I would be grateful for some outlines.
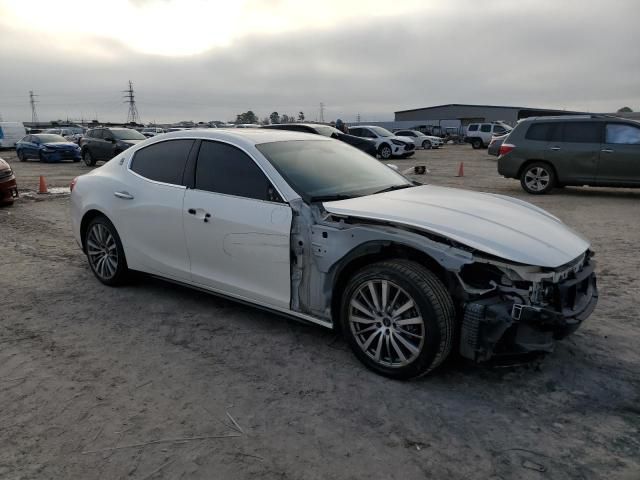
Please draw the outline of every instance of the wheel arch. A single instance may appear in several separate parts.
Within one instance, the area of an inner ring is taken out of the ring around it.
[[[452,275],[440,263],[427,253],[409,245],[400,242],[386,241],[371,241],[358,246],[345,255],[333,268],[334,272],[331,293],[331,314],[333,319],[339,318],[340,305],[344,289],[351,276],[357,271],[367,265],[384,260],[397,259],[404,259],[413,261],[425,267],[437,276],[445,286],[451,287]],[[334,326],[338,327],[340,323],[334,320]]]
[[[110,218],[103,212],[99,210],[95,209],[89,209],[83,216],[80,225],[80,236],[82,244],[82,249],[86,254],[86,248],[85,239],[88,227],[90,223],[93,219],[97,217],[102,216],[106,218],[113,224]]]
[[[558,173],[555,167],[552,163],[547,160],[541,159],[528,159],[521,165],[519,169],[517,174],[517,178],[520,179],[525,169],[530,165],[534,163],[543,163],[549,166],[552,171],[553,171],[556,181],[559,180]]]

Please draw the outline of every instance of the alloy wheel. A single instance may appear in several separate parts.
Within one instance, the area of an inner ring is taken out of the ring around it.
[[[381,150],[381,156],[383,159],[387,159],[390,158],[392,151],[391,153],[391,148],[387,146],[384,146]]]
[[[119,258],[116,241],[114,237],[107,227],[100,223],[94,223],[91,227],[87,236],[87,246],[86,244],[88,258],[93,270],[98,276],[104,280],[109,280],[114,277],[117,271]]]
[[[551,180],[551,177],[548,171],[541,167],[537,166],[528,170],[525,174],[525,178],[524,180],[527,187],[532,191],[539,192],[544,191],[548,187]]]
[[[415,360],[421,352],[425,339],[425,324],[415,301],[406,291],[393,282],[381,279],[366,281],[358,288],[350,299],[348,319],[352,334],[361,350],[369,357],[377,363],[386,367],[396,368],[406,366]]]

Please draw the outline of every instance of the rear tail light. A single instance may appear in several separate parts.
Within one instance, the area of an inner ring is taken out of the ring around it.
[[[70,191],[73,191],[78,179],[78,177],[76,177],[71,181],[70,186]]]
[[[499,156],[502,156],[507,154],[513,150],[516,146],[512,144],[505,144],[503,143],[500,147],[499,152]]]

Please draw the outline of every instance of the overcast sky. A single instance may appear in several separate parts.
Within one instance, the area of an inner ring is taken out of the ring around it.
[[[626,106],[640,111],[640,68],[639,39],[640,0],[510,0],[446,0],[321,0],[148,0],[74,1],[0,0],[0,114],[4,120],[28,121],[31,117],[28,95],[30,89],[39,95],[37,109],[40,120],[81,117],[109,121],[126,121],[127,106],[121,97],[129,79],[134,83],[139,114],[144,122],[233,120],[236,114],[251,109],[262,118],[274,111],[291,115],[303,110],[308,120],[318,119],[320,102],[325,103],[325,120],[354,120],[358,112],[363,120],[393,120],[393,111],[450,103],[511,105],[607,112]]]

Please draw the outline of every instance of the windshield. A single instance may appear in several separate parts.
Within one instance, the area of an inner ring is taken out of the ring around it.
[[[140,133],[134,130],[128,129],[124,129],[120,130],[110,130],[113,134],[115,139],[122,140],[146,140],[146,137]]]
[[[306,201],[328,200],[368,195],[383,190],[413,186],[407,179],[370,156],[357,149],[338,141],[308,140],[265,143],[256,145],[258,149],[280,173],[293,189]]]
[[[394,136],[394,134],[385,128],[379,127],[373,126],[375,127],[368,127],[369,129],[373,131],[378,135],[384,137],[389,137]]]
[[[41,143],[49,143],[68,142],[68,140],[61,136],[56,134],[40,134],[35,136]]]

